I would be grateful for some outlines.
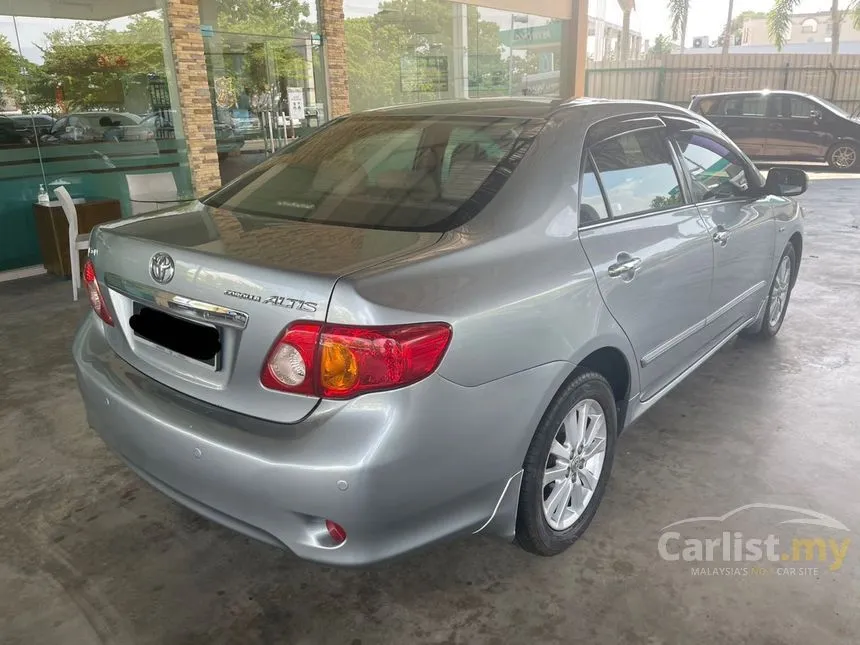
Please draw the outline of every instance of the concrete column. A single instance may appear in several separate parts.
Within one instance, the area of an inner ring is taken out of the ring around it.
[[[449,67],[449,83],[451,87],[451,93],[454,98],[468,98],[469,94],[468,81],[468,37],[467,6],[456,2],[452,7],[453,24],[452,53],[452,63]]]
[[[588,11],[588,0],[571,0],[572,6],[572,19],[562,22],[562,35],[560,85],[560,94],[561,98],[580,97],[585,96],[585,74],[587,62]]]
[[[186,141],[193,188],[196,194],[201,195],[218,188],[221,184],[209,87],[206,70],[203,41],[201,33],[198,0],[166,0],[167,34],[174,66],[178,95],[178,105],[173,106],[178,111]]]
[[[343,0],[319,0],[319,14],[321,26],[323,57],[323,66],[326,78],[328,108],[328,117],[333,118],[350,112],[345,30],[343,6]]]

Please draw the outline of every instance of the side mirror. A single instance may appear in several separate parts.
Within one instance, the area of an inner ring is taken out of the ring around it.
[[[766,193],[772,195],[788,197],[798,196],[802,194],[807,190],[808,180],[806,172],[800,169],[785,167],[774,167],[769,170],[764,188]]]
[[[813,121],[819,121],[822,119],[823,115],[821,111],[821,110],[816,109],[812,109],[811,111],[810,109],[810,117],[811,117]]]

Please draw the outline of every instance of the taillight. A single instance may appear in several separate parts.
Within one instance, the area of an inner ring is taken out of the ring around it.
[[[261,383],[268,388],[303,394],[316,394],[312,370],[321,324],[300,322],[291,325],[270,352],[262,372]]]
[[[85,264],[83,274],[84,285],[87,291],[90,303],[96,314],[107,324],[113,326],[114,322],[107,308],[98,283],[94,266],[92,260],[88,259]]]
[[[261,380],[264,386],[283,391],[337,399],[346,399],[367,392],[404,387],[425,378],[437,368],[449,344],[452,332],[450,326],[444,323],[427,323],[397,326],[362,327],[304,322],[299,322],[291,325],[270,352],[263,369]]]

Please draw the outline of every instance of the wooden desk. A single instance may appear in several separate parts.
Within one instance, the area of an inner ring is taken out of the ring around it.
[[[53,201],[46,205],[35,203],[33,207],[38,239],[44,266],[48,273],[64,277],[71,277],[69,257],[68,222],[58,201]],[[75,199],[78,221],[79,234],[89,233],[96,225],[116,220],[121,218],[121,209],[120,202],[114,199],[94,200],[90,201]],[[85,262],[86,251],[81,251],[81,268]]]

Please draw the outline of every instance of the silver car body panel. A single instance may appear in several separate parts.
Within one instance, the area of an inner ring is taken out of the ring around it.
[[[561,107],[516,100],[392,108],[392,114],[467,111],[512,114],[545,111],[547,123],[517,168],[486,208],[466,223],[443,234],[368,230],[244,216],[200,205],[101,227],[93,236],[91,254],[117,326],[109,327],[91,313],[75,337],[74,357],[90,424],[136,471],[169,496],[215,520],[319,562],[356,566],[392,557],[449,536],[478,532],[513,537],[523,458],[537,426],[556,393],[584,360],[598,350],[618,353],[630,369],[627,391],[618,393],[622,425],[628,425],[746,325],[758,323],[781,249],[802,227],[799,207],[791,200],[771,197],[743,202],[694,205],[579,229],[580,159],[588,128],[612,116],[663,113],[703,120],[680,108],[644,102],[577,101]],[[369,326],[441,320],[454,328],[451,343],[436,373],[409,387],[338,401],[268,391],[258,381],[263,360],[283,328],[297,319]],[[148,285],[157,306],[186,317],[228,312],[245,326],[224,326],[224,360],[220,370],[182,360],[138,341],[127,322],[136,298],[133,284]],[[156,252],[169,252],[177,268],[171,282],[155,286],[147,271]],[[632,281],[608,277],[607,268],[623,251],[643,260]],[[323,518],[343,524],[348,540],[334,549],[324,541]],[[718,249],[712,235],[720,225],[730,233],[727,245]],[[175,307],[176,297],[195,302],[188,311]],[[313,312],[283,303],[315,303]]]

